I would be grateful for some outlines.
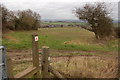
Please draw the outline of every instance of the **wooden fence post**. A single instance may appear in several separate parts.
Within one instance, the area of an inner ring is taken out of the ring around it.
[[[42,71],[41,69],[42,73],[41,71],[42,78],[49,78],[50,76],[49,69],[48,71],[49,65],[49,59],[48,61],[49,53],[49,47],[45,46],[43,46],[42,49],[42,61],[41,65],[42,69],[41,67]]]
[[[8,78],[14,78],[13,71],[13,66],[11,58],[10,57],[9,59],[7,55],[7,74]]]
[[[32,37],[32,54],[33,62],[33,66],[37,68],[38,70],[38,71],[34,76],[35,78],[39,78],[40,76],[40,72],[39,68],[40,70],[39,65],[39,60],[38,47],[38,35],[37,34],[33,34]]]

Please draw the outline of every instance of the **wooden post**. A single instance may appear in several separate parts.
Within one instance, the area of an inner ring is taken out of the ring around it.
[[[35,78],[39,78],[40,76],[39,64],[39,60],[38,47],[38,35],[37,34],[33,34],[32,37],[32,54],[33,62],[33,66],[37,68],[38,70],[38,71],[34,76]]]
[[[8,78],[14,78],[13,73],[13,66],[11,58],[8,58],[7,56],[7,74]]]
[[[41,63],[42,69],[41,67],[42,71],[41,69],[42,73],[41,71],[42,78],[49,78],[50,76],[49,69],[48,71],[49,65],[49,59],[48,61],[49,53],[49,47],[45,46],[43,46],[42,49],[42,65]]]

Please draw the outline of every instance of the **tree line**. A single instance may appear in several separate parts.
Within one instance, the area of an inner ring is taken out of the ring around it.
[[[8,30],[37,30],[40,26],[41,21],[41,17],[40,14],[37,13],[32,11],[33,10],[27,9],[29,10],[25,10],[19,11],[21,10],[15,11],[14,12],[7,9],[4,5],[0,5],[0,8],[2,11],[1,15],[2,13],[2,31],[4,32]]]

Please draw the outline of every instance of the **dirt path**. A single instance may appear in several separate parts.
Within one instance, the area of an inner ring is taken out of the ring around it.
[[[57,56],[51,56],[51,58],[57,58],[55,59],[61,58],[76,57],[83,57],[81,56],[86,57],[97,57],[95,56],[99,57],[101,56],[93,55],[84,55],[84,53],[89,53],[93,53],[102,55],[103,59],[105,56],[105,58],[109,56],[109,57],[113,58],[117,58],[118,57],[117,54],[119,52],[102,52],[98,51],[100,52],[94,51],[79,51],[65,50],[50,50],[51,53],[63,54],[63,55]],[[12,60],[16,63],[17,62],[18,63],[22,61],[22,62],[25,61],[32,61],[32,52],[29,48],[28,50],[14,50],[10,51],[10,50],[7,52],[10,58],[11,56]],[[64,55],[66,54],[68,53],[70,54],[75,53],[83,53],[82,55]],[[39,52],[41,52],[41,49],[39,49]]]

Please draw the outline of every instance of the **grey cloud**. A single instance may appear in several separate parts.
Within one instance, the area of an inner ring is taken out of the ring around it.
[[[5,0],[7,1],[3,1],[3,4],[9,8],[11,10],[21,10],[30,9],[41,14],[43,20],[48,19],[54,20],[55,19],[59,19],[57,20],[62,19],[62,20],[65,19],[74,19],[78,20],[77,19],[73,13],[72,14],[72,10],[76,7],[80,7],[86,3],[87,2],[83,2],[80,0],[67,0],[69,1],[63,0],[58,1],[60,0],[18,0],[20,1],[16,0],[11,1],[9,0]],[[115,3],[112,2],[112,5],[110,5],[110,8],[114,9],[113,10],[112,14],[111,12],[111,16],[114,20],[115,19],[119,16],[117,16],[118,11],[117,6],[117,2]]]

